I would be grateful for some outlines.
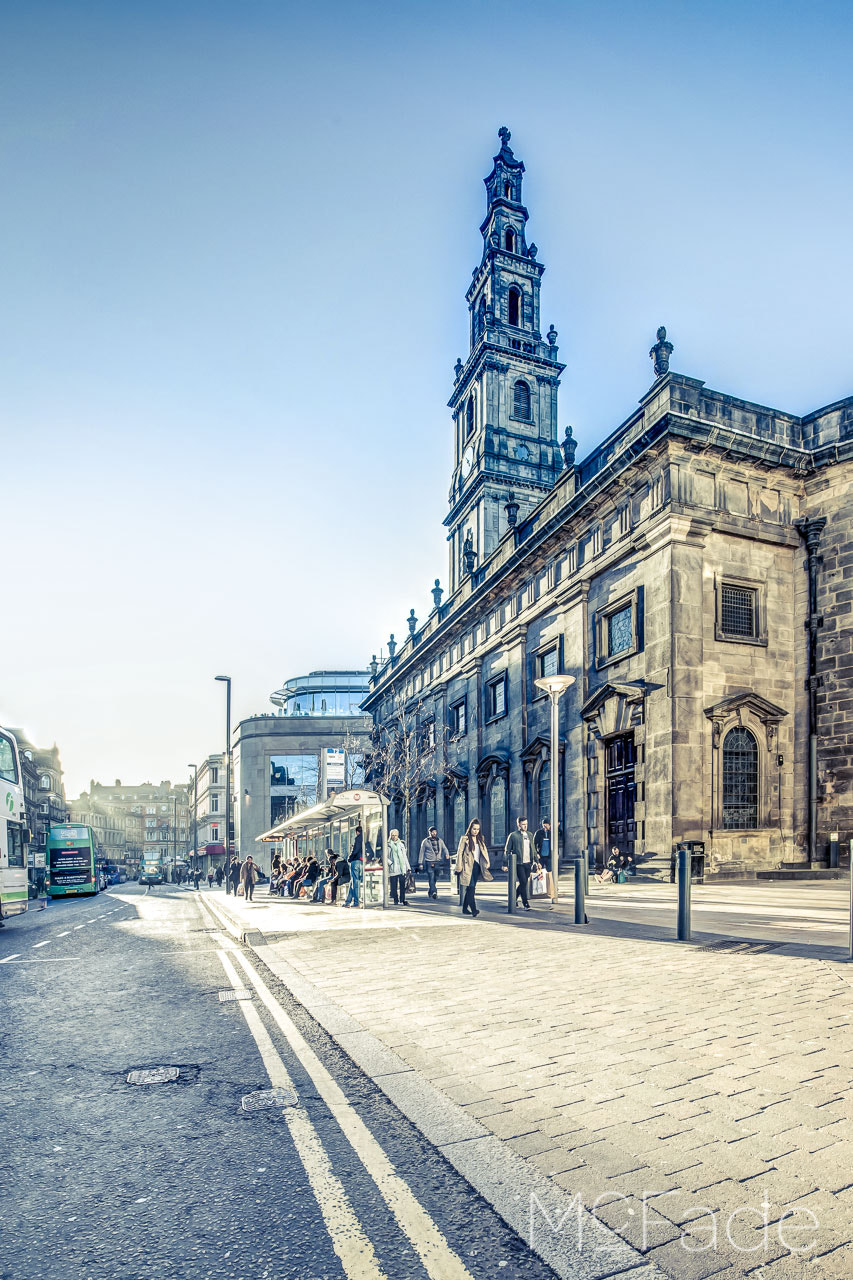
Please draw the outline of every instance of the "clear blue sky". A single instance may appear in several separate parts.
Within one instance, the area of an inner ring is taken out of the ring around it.
[[[465,289],[480,255],[485,177],[504,122],[525,165],[530,228],[545,266],[542,322],[556,324],[565,371],[559,414],[587,452],[630,413],[652,379],[648,350],[662,322],[675,344],[673,367],[735,394],[800,413],[853,392],[852,8],[848,3],[512,4],[494,0],[404,4],[243,2],[7,3],[0,6],[0,137],[3,142],[0,416],[6,586],[0,642],[0,723],[23,723],[39,742],[59,742],[73,795],[89,780],[185,778],[185,763],[221,746],[222,672],[233,675],[235,717],[269,709],[268,694],[286,677],[317,667],[359,667],[415,612],[425,618],[434,577],[447,581],[443,520],[450,476],[452,364],[466,343]]]

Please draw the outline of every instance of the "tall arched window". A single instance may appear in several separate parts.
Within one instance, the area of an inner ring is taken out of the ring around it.
[[[537,779],[537,811],[536,816],[537,824],[541,826],[542,820],[550,816],[550,763],[546,761],[540,767]]]
[[[522,380],[518,380],[514,385],[513,408],[514,417],[526,420],[530,420],[530,410],[531,406],[530,395],[530,389],[527,383]]]
[[[506,827],[507,805],[507,782],[505,777],[499,776],[494,779],[489,792],[490,835],[492,846],[505,845],[507,834]]]
[[[504,197],[511,200],[512,192],[512,188],[510,183],[506,182],[504,185]]]
[[[515,244],[515,236],[512,229],[508,228],[505,232],[505,250],[509,252],[514,252]]]
[[[465,790],[459,789],[455,792],[453,803],[453,820],[454,842],[458,847],[458,843],[465,831],[467,826],[467,796]]]
[[[484,295],[482,295],[478,304],[476,326],[476,337],[479,338],[483,333],[485,329],[486,311],[486,300]]]
[[[466,409],[466,437],[471,435],[474,431],[475,422],[474,411],[474,398],[473,395],[468,398]]]
[[[756,740],[751,731],[744,727],[734,727],[725,735],[722,751],[722,785],[723,829],[754,829],[758,824],[758,748]]]
[[[508,300],[508,324],[519,327],[521,323],[521,295],[519,290],[513,287],[509,289]]]

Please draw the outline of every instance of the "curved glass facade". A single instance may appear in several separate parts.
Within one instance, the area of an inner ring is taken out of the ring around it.
[[[287,680],[281,688],[271,695],[271,702],[282,708],[285,715],[294,716],[353,716],[365,714],[360,710],[361,701],[368,695],[368,673],[359,671],[315,671],[307,675]]]

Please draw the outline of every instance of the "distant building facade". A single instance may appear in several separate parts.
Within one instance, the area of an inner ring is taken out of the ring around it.
[[[280,713],[248,717],[236,726],[233,742],[234,780],[234,824],[237,849],[242,860],[249,854],[268,871],[269,849],[255,840],[279,821],[326,798],[333,791],[363,782],[363,755],[369,744],[371,721],[359,708],[368,691],[367,671],[318,671],[288,681],[270,697]]]
[[[35,852],[45,853],[47,841],[47,834],[52,825],[58,825],[68,821],[69,811],[66,801],[62,767],[59,750],[55,743],[51,748],[40,748],[34,745],[22,729],[10,729],[17,740],[22,762],[22,777],[28,826],[31,834],[29,849],[30,869],[32,873]]]
[[[448,511],[450,597],[436,584],[434,610],[372,675],[365,705],[380,728],[390,726],[401,699],[423,726],[423,743],[413,837],[419,840],[434,820],[450,844],[477,815],[496,854],[517,814],[536,824],[549,812],[551,756],[548,704],[534,680],[558,672],[576,677],[560,703],[558,761],[563,856],[602,861],[611,844],[666,861],[680,840],[702,841],[711,874],[748,874],[824,861],[831,830],[853,837],[853,631],[853,396],[802,417],[733,397],[669,369],[672,345],[661,328],[651,352],[655,379],[635,410],[579,465],[568,428],[559,472],[556,398],[560,373],[553,325],[543,341],[539,316],[541,266],[526,239],[527,212],[521,201],[522,170],[505,132],[488,179],[483,256],[469,289],[470,351],[456,366],[453,396],[455,459]]]
[[[225,752],[209,756],[199,765],[197,777],[197,797],[190,796],[191,804],[195,802],[195,818],[197,861],[206,873],[209,865],[215,866],[225,858],[225,801],[226,789]],[[191,810],[191,828],[194,815]]]
[[[112,787],[91,780],[89,789],[72,802],[72,814],[78,815],[73,819],[91,826],[105,843],[105,856],[136,869],[145,857],[156,858],[166,863],[185,859],[189,851],[190,829],[190,800],[187,786],[164,781],[158,784],[147,783],[128,785],[117,779]]]

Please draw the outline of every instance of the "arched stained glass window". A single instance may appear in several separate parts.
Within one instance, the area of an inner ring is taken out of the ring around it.
[[[518,327],[521,325],[521,295],[519,290],[513,287],[509,289],[508,298],[508,324]]]
[[[501,775],[493,781],[489,794],[490,835],[492,845],[504,845],[507,836],[506,825],[507,803],[507,779]]]
[[[752,829],[758,826],[758,747],[754,735],[746,727],[734,727],[725,735],[722,751],[722,797],[724,829]]]
[[[467,826],[467,797],[465,791],[460,789],[455,792],[453,804],[453,818],[454,842],[458,847],[458,842],[464,834]]]
[[[542,765],[537,776],[537,823],[541,825],[544,818],[548,818],[550,814],[550,762],[545,761]]]
[[[531,406],[530,389],[526,382],[519,380],[514,384],[513,395],[513,412],[515,417],[524,420],[530,420],[530,410]]]

